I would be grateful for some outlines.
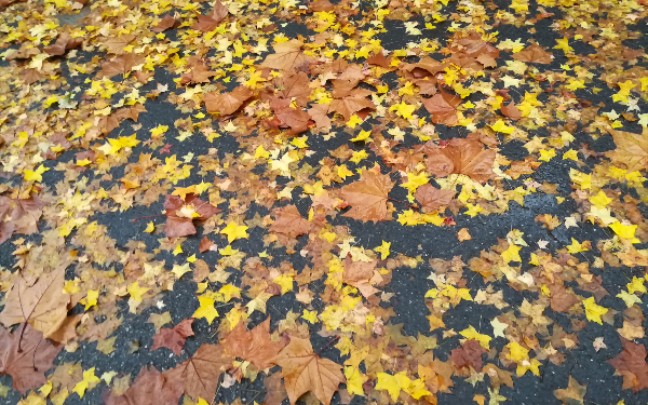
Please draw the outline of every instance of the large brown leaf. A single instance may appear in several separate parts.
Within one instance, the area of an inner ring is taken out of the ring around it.
[[[185,319],[173,328],[163,328],[153,337],[154,343],[151,350],[155,350],[161,348],[166,348],[172,351],[177,356],[181,354],[184,345],[187,338],[194,335],[192,328],[193,319]]]
[[[437,211],[440,208],[448,205],[452,200],[456,192],[451,190],[444,190],[438,189],[429,184],[425,184],[417,189],[415,195],[416,200],[421,204],[422,211],[428,213]]]
[[[252,92],[247,88],[243,86],[239,86],[231,92],[227,93],[218,93],[214,92],[206,94],[204,98],[206,109],[210,114],[213,114],[223,116],[231,115],[240,109],[244,103],[252,97]]]
[[[461,98],[444,92],[440,92],[428,99],[423,99],[423,104],[427,110],[431,115],[432,122],[436,124],[443,124],[449,126],[453,126],[458,123],[457,108],[461,102]]]
[[[220,212],[220,209],[205,201],[200,200],[195,194],[188,194],[184,200],[177,196],[172,195],[167,197],[164,207],[165,209],[166,221],[164,229],[166,236],[172,238],[192,235],[197,232],[193,222],[195,220],[203,221]]]
[[[633,342],[622,338],[623,351],[614,358],[608,361],[615,369],[617,374],[623,376],[623,389],[631,389],[635,392],[648,388],[648,364],[646,361],[647,352],[645,346]]]
[[[302,53],[301,49],[303,42],[294,39],[286,42],[275,44],[274,46],[275,53],[268,55],[260,66],[284,71],[295,70],[303,66],[309,62],[309,58]]]
[[[445,147],[437,147],[432,144],[423,146],[427,157],[425,162],[430,173],[440,177],[444,177],[453,173],[466,175],[479,182],[486,182],[493,174],[492,168],[496,153],[493,149],[484,149],[482,143],[472,140],[455,138],[449,141]]]
[[[554,58],[553,55],[540,46],[536,44],[532,44],[521,51],[513,55],[513,58],[520,61],[528,63],[549,64],[553,61]]]
[[[173,384],[183,393],[195,399],[200,398],[206,399],[210,404],[214,398],[221,373],[231,366],[232,357],[224,353],[222,346],[211,344],[203,344],[194,354],[191,358],[182,363],[173,369],[168,370],[163,373],[164,377]]]
[[[390,219],[392,215],[387,202],[389,193],[393,187],[394,184],[388,175],[384,175],[380,174],[379,170],[376,166],[375,168],[362,173],[360,180],[345,186],[340,191],[340,197],[347,203],[351,205],[351,209],[343,215],[365,222],[370,221],[382,221]]]
[[[42,210],[43,204],[37,198],[31,198],[26,200],[12,199],[8,197],[0,196],[0,244],[4,242],[11,237],[13,233],[21,233],[26,234],[38,232],[37,224],[42,214]]]
[[[644,170],[648,169],[648,137],[628,132],[610,129],[609,132],[612,136],[616,145],[616,149],[607,153],[608,157],[616,164],[619,164],[631,170]]]
[[[27,281],[20,273],[16,278],[13,287],[7,295],[5,307],[0,316],[0,322],[7,327],[21,323],[28,323],[35,329],[41,332],[46,337],[52,336],[65,322],[71,297],[63,292],[64,281],[64,269],[60,268],[49,273],[43,274],[37,280]]]
[[[5,328],[0,328],[0,375],[5,374],[12,376],[14,389],[24,394],[28,390],[38,387],[46,382],[45,373],[52,367],[54,359],[60,351],[61,347],[50,342],[39,332],[26,325],[24,325],[11,334]]]
[[[344,379],[340,365],[328,359],[323,359],[314,352],[310,340],[291,336],[289,345],[285,347],[276,359],[276,363],[282,367],[282,374],[284,378],[286,390],[291,404],[295,404],[298,399],[305,393],[310,392],[324,404],[329,405],[332,397]]]
[[[280,351],[285,347],[286,343],[282,340],[273,341],[270,334],[270,317],[266,321],[258,325],[253,330],[247,330],[243,322],[239,322],[236,328],[229,333],[222,342],[222,344],[227,352],[234,357],[246,360],[255,365],[260,371],[270,367],[274,364],[274,360]]]
[[[301,235],[308,233],[311,227],[311,223],[309,221],[302,217],[295,205],[288,205],[274,210],[273,215],[276,218],[270,228],[270,231],[282,234],[293,239]]]
[[[166,377],[156,369],[147,367],[141,369],[137,377],[128,390],[123,395],[117,396],[112,395],[107,398],[106,405],[131,405],[144,404],[167,405],[177,405],[179,399],[182,394],[177,385]]]
[[[343,116],[345,120],[349,120],[352,115],[359,111],[366,109],[375,109],[375,106],[372,101],[364,97],[351,95],[351,96],[341,98],[333,100],[330,105],[330,110],[334,111],[338,113]]]
[[[144,63],[146,58],[142,55],[129,53],[117,56],[108,61],[104,62],[101,66],[101,70],[99,73],[99,77],[112,77],[119,74],[123,75],[131,71],[134,67]]]

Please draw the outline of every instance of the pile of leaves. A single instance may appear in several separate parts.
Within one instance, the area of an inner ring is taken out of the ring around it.
[[[0,0],[0,371],[0,402],[30,404],[385,403],[638,403],[648,401],[648,374],[646,326],[648,243],[648,83],[645,28],[647,9],[641,0],[615,2],[558,0],[462,1],[239,0],[142,2],[129,0]]]

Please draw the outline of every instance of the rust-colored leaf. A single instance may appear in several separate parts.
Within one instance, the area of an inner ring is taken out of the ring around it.
[[[350,210],[343,215],[365,222],[370,221],[383,221],[391,218],[391,211],[388,202],[388,195],[394,184],[388,175],[381,175],[377,166],[362,173],[360,180],[345,186],[340,191],[340,196],[345,202],[351,206]]]
[[[15,389],[23,394],[29,390],[39,387],[47,381],[45,374],[53,365],[54,360],[62,348],[45,339],[41,333],[27,325],[22,325],[13,334],[0,326],[0,375],[6,374],[12,377],[14,390]]]
[[[275,362],[282,367],[282,373],[290,402],[294,405],[303,394],[310,392],[325,405],[329,405],[332,397],[338,387],[344,380],[340,365],[330,360],[322,358],[315,353],[309,340],[291,336],[290,342],[281,352]]]

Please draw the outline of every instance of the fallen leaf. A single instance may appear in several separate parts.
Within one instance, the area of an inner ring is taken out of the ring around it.
[[[207,111],[211,114],[222,116],[227,116],[232,114],[239,110],[247,100],[249,100],[253,95],[251,91],[246,87],[242,86],[239,86],[231,92],[227,93],[209,93],[205,95],[204,100]]]
[[[164,404],[177,404],[182,393],[178,386],[175,382],[169,380],[165,375],[154,368],[146,367],[141,369],[135,380],[123,395],[116,396],[112,395],[107,398],[106,405],[120,405],[151,404],[163,405]]]
[[[194,399],[203,398],[210,402],[214,399],[219,380],[221,373],[231,366],[231,357],[224,354],[222,346],[213,344],[203,344],[189,359],[172,369],[165,371],[163,375],[169,383],[173,385],[172,393],[179,391]]]
[[[3,328],[0,328],[0,370],[0,375],[4,374],[12,376],[14,389],[23,394],[44,384],[47,379],[44,374],[53,366],[54,360],[62,348],[45,339],[41,333],[24,324],[13,333]]]
[[[65,322],[71,297],[63,292],[65,273],[64,268],[59,268],[51,272],[44,274],[32,281],[28,281],[20,273],[16,278],[13,288],[8,292],[4,309],[0,314],[0,321],[7,327],[21,323],[28,323],[35,329],[41,332],[46,337],[52,336]]]
[[[250,362],[256,366],[259,370],[263,370],[273,366],[275,358],[281,350],[285,347],[286,343],[282,340],[273,341],[270,332],[270,317],[268,319],[251,330],[247,329],[242,321],[221,342],[228,354],[235,358],[239,358]]]
[[[451,95],[451,94],[444,92],[439,92],[430,98],[422,100],[424,106],[431,115],[432,122],[436,124],[441,124],[449,126],[455,126],[458,122],[457,108],[461,102],[460,97]]]
[[[193,319],[185,319],[173,328],[163,328],[153,337],[154,343],[151,350],[156,350],[163,347],[168,349],[178,356],[180,355],[182,351],[187,338],[194,335],[192,328]]]
[[[647,350],[642,344],[637,344],[628,340],[621,338],[623,349],[616,357],[608,361],[615,369],[617,375],[623,376],[623,389],[631,389],[635,393],[641,390],[648,388],[648,364],[646,361]]]
[[[294,405],[303,394],[310,392],[325,405],[329,405],[332,398],[338,387],[344,380],[340,365],[328,359],[324,359],[314,353],[309,339],[291,337],[290,342],[279,354],[275,361],[281,368],[290,403]]]
[[[373,221],[383,221],[391,218],[391,211],[387,202],[389,193],[394,185],[389,176],[380,174],[379,168],[377,166],[373,169],[364,171],[361,176],[360,180],[345,186],[340,189],[340,197],[352,208],[343,215],[364,222]]]
[[[270,231],[273,232],[282,234],[292,239],[305,234],[310,230],[311,224],[309,221],[302,217],[295,205],[287,205],[287,206],[276,209],[273,212],[274,221],[270,227]]]

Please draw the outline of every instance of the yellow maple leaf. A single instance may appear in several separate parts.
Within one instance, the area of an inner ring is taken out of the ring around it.
[[[199,303],[199,307],[195,311],[192,316],[193,318],[198,319],[202,318],[206,319],[210,326],[215,318],[219,317],[219,314],[214,306],[215,298],[210,294],[205,294],[198,297]]]
[[[35,171],[29,170],[27,169],[23,171],[23,177],[25,181],[41,182],[42,180],[42,174],[50,170],[47,168],[42,164],[38,166],[38,167]]]
[[[360,371],[357,367],[347,366],[344,369],[344,374],[346,378],[346,383],[347,389],[350,394],[355,395],[364,396],[363,384],[369,379],[363,374]]]
[[[638,225],[625,225],[617,221],[609,225],[609,226],[619,238],[623,240],[627,240],[634,244],[636,243],[640,243],[639,239],[635,237],[635,233]]]
[[[595,322],[602,325],[602,321],[601,316],[606,314],[608,312],[608,308],[596,304],[594,297],[591,297],[583,300],[583,305],[585,309],[586,317],[589,321]]]
[[[238,239],[245,239],[249,238],[247,231],[248,227],[244,225],[239,225],[234,222],[229,222],[225,228],[219,232],[222,234],[227,235],[228,242],[230,243]]]
[[[90,368],[90,369],[83,372],[83,379],[76,384],[72,390],[74,392],[78,394],[81,399],[87,390],[91,390],[102,381],[95,375],[95,367]]]
[[[150,221],[147,225],[147,226],[144,231],[146,233],[153,233],[155,229],[155,225],[153,221]]]
[[[489,350],[489,344],[492,339],[490,336],[479,333],[472,325],[467,328],[459,332],[461,336],[462,336],[468,339],[472,339],[477,341],[485,350]]]
[[[358,135],[352,138],[351,141],[353,142],[357,142],[371,140],[370,135],[371,137],[371,131],[361,130],[358,134]]]
[[[383,240],[380,246],[373,249],[375,251],[381,255],[381,260],[385,260],[390,254],[390,252],[391,242],[387,242]]]
[[[508,248],[504,251],[502,252],[501,256],[505,262],[507,264],[513,261],[518,262],[522,262],[522,260],[519,254],[521,247],[513,244],[510,244]]]
[[[97,305],[97,302],[99,294],[99,290],[88,290],[85,298],[81,300],[81,302],[84,306],[84,310],[88,311],[87,310]]]
[[[586,245],[585,242],[583,243],[578,242],[575,238],[571,238],[571,244],[566,246],[568,251],[570,254],[574,254],[582,252],[589,251],[589,249]]]
[[[410,105],[406,103],[402,100],[401,103],[397,104],[394,105],[389,108],[389,111],[396,112],[398,116],[399,116],[405,119],[409,119],[412,118],[412,114],[417,109],[416,105]]]
[[[506,124],[502,119],[498,119],[494,124],[490,125],[490,128],[495,131],[498,132],[509,135],[513,133],[515,129],[515,128]]]
[[[377,375],[377,383],[375,387],[376,390],[384,390],[388,392],[392,401],[395,402],[397,401],[401,391],[403,387],[409,386],[410,379],[407,376],[405,372],[400,372],[395,375],[391,375],[380,371]]]

